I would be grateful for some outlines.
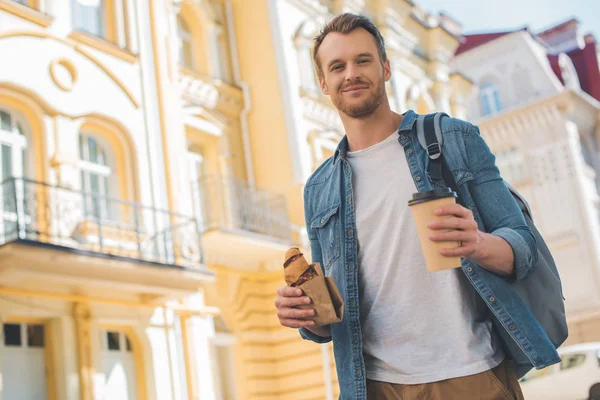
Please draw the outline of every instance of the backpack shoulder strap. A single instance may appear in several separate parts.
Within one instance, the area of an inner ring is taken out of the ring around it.
[[[441,125],[441,121],[443,117],[448,117],[447,113],[440,112],[432,114],[420,115],[417,119],[417,134],[419,142],[426,152],[429,158],[429,164],[428,171],[431,179],[441,181],[455,192],[457,196],[457,202],[465,207],[465,205],[454,176],[443,155],[443,139]]]
[[[441,127],[441,118],[448,115],[439,111],[438,113],[423,115],[419,115],[417,119],[417,134],[419,142],[425,150],[430,158],[429,171],[432,180],[437,180],[443,179],[442,172],[442,153],[443,139]]]

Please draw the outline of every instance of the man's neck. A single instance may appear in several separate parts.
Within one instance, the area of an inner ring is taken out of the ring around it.
[[[341,117],[342,121],[348,141],[349,151],[356,151],[368,148],[386,139],[398,129],[403,118],[403,116],[396,113],[390,109],[388,104],[382,104],[373,114],[363,119],[355,119],[342,114]]]

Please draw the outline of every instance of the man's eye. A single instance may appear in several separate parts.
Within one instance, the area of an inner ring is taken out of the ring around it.
[[[362,59],[358,61],[359,64],[363,64],[369,62],[369,60],[367,59]]]
[[[334,70],[338,70],[342,68],[344,66],[340,65],[336,65],[331,69]]]

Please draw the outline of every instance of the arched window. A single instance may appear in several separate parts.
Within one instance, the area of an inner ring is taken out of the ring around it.
[[[178,51],[180,65],[190,69],[194,69],[195,65],[194,61],[194,57],[193,36],[186,21],[179,14],[177,17],[177,30],[179,43],[179,53]]]
[[[24,127],[24,122],[15,114],[7,110],[0,109],[0,164],[2,168],[0,174],[1,181],[13,177],[22,177],[29,176],[29,165],[26,150],[28,146],[28,141]]]
[[[114,178],[113,174],[114,170],[110,148],[99,138],[89,133],[81,132],[79,136],[79,157],[78,166],[80,173],[81,185],[81,189],[84,195],[84,212],[85,216],[98,219],[109,220],[114,217],[114,211],[109,206],[108,197],[114,196],[115,189]]]
[[[20,206],[24,206],[25,215],[21,215],[21,222],[30,223],[29,205],[26,200],[15,201],[16,197],[27,198],[27,190],[31,190],[21,179],[12,179],[30,176],[31,157],[29,157],[28,140],[25,130],[25,122],[21,117],[7,109],[0,108],[0,192],[2,199],[0,203],[0,241],[4,241],[6,237],[17,234],[17,216]]]
[[[497,85],[490,81],[484,81],[480,86],[480,99],[481,115],[483,116],[492,115],[502,110],[502,104],[499,91]]]

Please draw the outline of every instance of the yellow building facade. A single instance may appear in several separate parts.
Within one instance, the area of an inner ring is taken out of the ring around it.
[[[332,153],[344,133],[334,107],[319,91],[310,56],[311,40],[328,18],[345,10],[371,15],[385,36],[394,76],[387,88],[394,110],[441,111],[465,118],[464,100],[470,95],[472,82],[449,69],[449,61],[460,41],[460,26],[446,15],[429,15],[408,0],[0,0],[0,167],[0,321],[3,335],[0,345],[0,399],[333,399],[339,395],[331,346],[303,342],[296,331],[279,326],[273,303],[277,288],[283,284],[282,266],[285,249],[296,244],[308,255],[302,204],[303,184],[313,170]]]

